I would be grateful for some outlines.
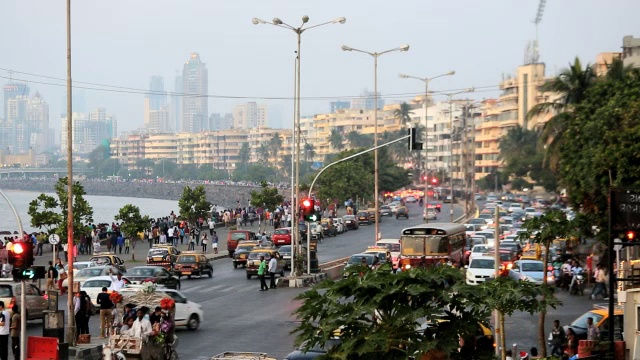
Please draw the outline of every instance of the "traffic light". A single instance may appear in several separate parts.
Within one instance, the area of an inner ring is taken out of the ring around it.
[[[422,150],[423,148],[423,144],[419,142],[417,142],[417,130],[413,127],[409,129],[409,136],[410,134],[409,140],[409,144],[408,149],[411,150]]]
[[[626,241],[631,242],[635,241],[636,239],[636,232],[631,230],[630,230],[625,233],[625,237]]]
[[[438,179],[435,177],[434,176],[431,180],[432,185],[437,185],[438,183]]]
[[[319,212],[315,212],[309,215],[305,215],[305,221],[312,222],[319,222],[321,219],[321,215]]]
[[[13,266],[14,269],[26,269],[32,266],[34,261],[33,254],[33,243],[29,242],[15,242],[9,251],[8,258],[9,263]]]
[[[27,280],[44,279],[46,274],[45,267],[43,266],[33,266],[28,268],[20,269],[13,269],[12,274],[15,280]]]
[[[302,201],[302,213],[306,221],[314,221],[308,219],[315,213],[315,209],[314,204],[315,206],[315,202],[313,199],[307,198]]]

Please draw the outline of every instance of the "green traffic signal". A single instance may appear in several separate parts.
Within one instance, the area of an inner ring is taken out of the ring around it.
[[[310,222],[318,222],[321,220],[321,216],[319,213],[315,212],[304,216],[305,221]]]

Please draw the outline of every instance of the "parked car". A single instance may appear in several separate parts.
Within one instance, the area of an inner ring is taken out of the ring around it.
[[[357,230],[359,227],[359,222],[354,215],[345,215],[342,217],[345,224],[348,229]]]
[[[168,288],[179,290],[181,286],[179,278],[171,273],[163,267],[155,266],[138,266],[128,270],[127,275],[127,279],[133,284],[141,284],[144,282],[150,281]]]
[[[192,251],[187,252],[185,251],[180,254],[176,260],[173,273],[179,277],[186,276],[189,278],[192,276],[200,276],[207,275],[210,279],[213,274],[213,268],[208,258],[203,253]]]
[[[26,303],[25,306],[27,319],[44,319],[44,310],[48,310],[48,302],[44,292],[42,291],[34,284],[26,283],[25,285],[26,289],[25,296]],[[4,302],[6,309],[10,310],[14,304],[21,305],[21,282],[14,282],[13,279],[3,278],[0,281],[0,300]]]
[[[190,330],[194,331],[199,328],[199,324],[204,321],[204,312],[199,304],[189,301],[185,295],[179,291],[173,289],[163,288],[157,288],[156,292],[164,293],[175,301],[175,308],[174,319],[176,327],[185,327]],[[133,288],[125,288],[120,292],[124,295],[134,294],[142,290]]]
[[[372,220],[369,213],[365,211],[361,211],[356,214],[356,218],[358,222],[358,224],[365,224],[370,225],[372,224]]]

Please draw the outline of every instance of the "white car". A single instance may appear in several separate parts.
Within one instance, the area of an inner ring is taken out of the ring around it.
[[[472,236],[475,234],[476,230],[476,228],[474,224],[466,224],[462,225],[465,226],[466,230],[465,232],[467,236]]]
[[[408,196],[405,198],[405,202],[409,203],[413,203],[417,202],[417,199],[413,196]]]
[[[512,203],[507,210],[510,213],[514,211],[515,210],[522,210],[522,205],[519,203]]]
[[[489,252],[494,251],[494,247],[484,244],[480,244],[478,245],[474,245],[471,250],[471,252],[469,256],[469,260],[470,262],[473,258],[480,257]]]
[[[204,320],[204,314],[201,305],[190,301],[179,291],[173,289],[163,288],[157,288],[155,292],[160,292],[165,294],[172,298],[175,302],[175,322],[176,326],[183,326],[190,330],[197,330],[199,326]],[[124,296],[137,293],[141,289],[131,288],[124,288],[120,293]]]
[[[425,207],[423,211],[423,220],[437,220],[437,212],[435,208],[431,208]]]
[[[332,220],[334,225],[336,228],[337,233],[343,233],[347,230],[346,229],[343,222],[342,223],[342,219],[337,218],[333,218]]]
[[[85,291],[91,300],[94,305],[97,305],[97,296],[102,292],[102,288],[106,287],[109,293],[113,291],[113,286],[112,288],[113,281],[111,276],[96,276],[98,277],[89,278],[81,285],[80,290]],[[130,281],[124,277],[125,284],[130,284]]]
[[[484,231],[476,232],[476,236],[480,235],[486,237],[487,241],[486,244],[492,246],[494,246],[495,242],[495,231],[485,230]]]
[[[79,270],[89,267],[93,267],[98,265],[96,263],[92,261],[80,261],[78,262],[74,262],[73,265],[73,273],[74,277],[76,277]],[[69,272],[68,271],[68,264],[64,264],[65,271]]]
[[[494,257],[484,256],[480,256],[478,257],[474,257],[470,262],[468,266],[465,266],[466,270],[466,283],[469,285],[477,285],[490,279],[494,279],[496,271],[494,266],[495,262]]]
[[[73,282],[79,282],[81,287],[85,281],[91,278],[100,276],[104,276],[108,275],[110,270],[114,275],[120,273],[120,271],[117,267],[109,266],[91,266],[77,271],[74,275]],[[68,288],[68,278],[62,281],[62,287]]]
[[[401,204],[398,202],[393,202],[389,204],[389,206],[391,210],[392,214],[394,214],[396,213],[398,208]]]

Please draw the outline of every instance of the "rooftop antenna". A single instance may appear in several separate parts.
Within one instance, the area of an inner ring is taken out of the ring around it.
[[[535,25],[535,29],[536,33],[533,48],[534,46],[532,57],[532,63],[537,63],[539,59],[539,41],[538,43],[539,36],[538,29],[543,17],[545,5],[547,0],[539,0],[539,4],[537,10],[536,15],[533,21]]]

